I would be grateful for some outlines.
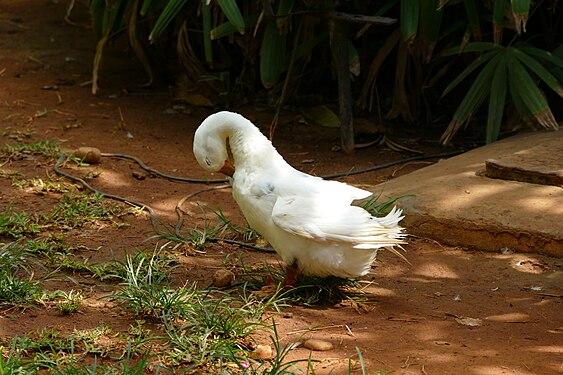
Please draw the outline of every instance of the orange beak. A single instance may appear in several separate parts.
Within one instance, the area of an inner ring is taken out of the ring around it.
[[[228,176],[231,177],[233,176],[235,171],[235,167],[233,163],[228,159],[224,161],[226,162],[225,163],[224,165],[219,171],[219,172]]]

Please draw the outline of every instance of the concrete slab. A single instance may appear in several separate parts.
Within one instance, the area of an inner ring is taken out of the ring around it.
[[[516,251],[543,253],[563,258],[563,187],[491,178],[484,176],[485,162],[490,159],[501,160],[511,155],[533,154],[537,162],[548,164],[547,160],[563,161],[563,131],[551,132],[525,133],[479,148],[400,177],[372,188],[375,194],[383,191],[383,197],[388,198],[412,194],[416,196],[402,199],[398,203],[404,210],[406,216],[404,222],[408,233],[422,237],[431,238],[447,244],[489,251],[497,251],[505,247]],[[559,146],[550,148],[541,145],[552,144]]]

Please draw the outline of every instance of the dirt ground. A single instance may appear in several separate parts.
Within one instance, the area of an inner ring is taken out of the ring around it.
[[[278,332],[285,343],[311,337],[327,340],[334,344],[334,350],[312,353],[313,358],[321,361],[316,368],[318,374],[343,374],[347,372],[348,356],[355,358],[356,347],[360,348],[369,372],[386,371],[391,374],[520,374],[533,375],[563,373],[563,315],[562,300],[563,260],[540,255],[488,253],[449,247],[423,238],[411,238],[406,248],[410,265],[390,254],[382,253],[370,274],[361,281],[370,302],[360,308],[347,302],[324,308],[291,307],[289,314],[276,318]],[[145,79],[139,66],[120,48],[109,48],[104,59],[99,97],[92,96],[88,85],[95,42],[91,31],[64,23],[66,2],[61,0],[0,0],[0,129],[4,135],[0,143],[15,142],[10,136],[21,136],[26,143],[45,139],[58,140],[69,150],[82,146],[98,147],[101,152],[132,154],[162,172],[179,176],[208,178],[195,161],[191,152],[193,131],[210,111],[175,102],[173,88],[141,89],[135,85]],[[365,148],[350,156],[331,150],[339,143],[337,130],[298,123],[296,114],[285,114],[274,142],[281,154],[298,169],[318,175],[366,167],[401,158],[401,154],[382,148]],[[187,194],[207,186],[174,182],[146,174],[133,163],[105,157],[97,169],[101,174],[92,183],[100,190],[145,203],[153,208],[159,217],[172,225],[176,222],[174,206]],[[133,319],[98,297],[107,293],[107,287],[84,281],[83,288],[87,297],[79,314],[63,316],[51,310],[39,309],[0,313],[0,336],[11,337],[45,327],[56,327],[62,331],[95,326],[103,322],[118,332],[127,329]],[[126,228],[100,227],[85,229],[70,235],[74,246],[84,245],[83,258],[108,259],[114,253],[141,248],[152,230],[147,218],[129,216]],[[227,252],[260,263],[265,257],[275,261],[277,256],[260,254],[226,245],[213,245],[206,253],[182,257],[177,277],[207,285]],[[12,206],[27,211],[47,211],[53,200],[12,186],[8,178],[0,181],[0,210]],[[374,185],[426,165],[422,163],[390,168],[376,173],[362,174],[342,180],[359,185]],[[240,222],[240,216],[228,190],[199,195],[197,199]],[[27,177],[54,177],[52,166],[37,159],[11,161],[2,167],[22,172]],[[241,111],[266,130],[271,114],[242,107]],[[72,19],[80,23],[88,23],[85,7],[78,3]],[[292,359],[308,358],[309,350],[299,346],[289,354]],[[146,175],[144,179],[135,178],[133,171]]]

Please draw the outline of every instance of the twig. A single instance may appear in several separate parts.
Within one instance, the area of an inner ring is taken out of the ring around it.
[[[287,336],[296,334],[300,334],[304,333],[311,332],[328,329],[339,328],[345,327],[345,325],[329,325],[331,326],[327,326],[313,327],[309,329],[298,330],[290,332],[289,332],[286,334]]]
[[[419,155],[403,159],[401,159],[362,169],[351,171],[339,173],[334,173],[325,175],[320,177],[327,179],[331,179],[341,177],[345,177],[353,175],[361,174],[374,171],[383,169],[399,164],[401,164],[413,161],[432,159],[439,158],[451,157],[466,152],[463,149],[450,152],[441,153],[428,155]]]
[[[543,293],[536,293],[539,295],[548,297],[563,298],[563,295],[559,294]]]

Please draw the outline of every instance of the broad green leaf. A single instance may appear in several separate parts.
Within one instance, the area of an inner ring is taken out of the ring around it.
[[[272,88],[278,81],[281,73],[284,67],[286,44],[286,34],[280,35],[274,21],[271,21],[268,25],[264,34],[260,54],[260,72],[262,83],[265,88]]]
[[[530,70],[532,71],[541,79],[553,90],[560,96],[563,97],[563,89],[561,85],[561,82],[546,69],[536,60],[523,52],[516,48],[510,48],[510,50],[519,61],[523,64]]]
[[[494,50],[485,53],[477,57],[466,69],[447,86],[441,96],[442,98],[447,94],[454,88],[462,81],[471,73],[481,65],[496,56],[501,52],[498,50]]]
[[[416,36],[418,28],[419,22],[420,4],[420,0],[401,0],[400,7],[400,28],[404,39],[407,43],[411,43]]]
[[[526,32],[526,26],[528,18],[530,6],[531,4],[531,0],[511,0],[512,6],[512,11],[514,18],[516,28],[519,35],[522,31]]]
[[[492,79],[490,92],[486,133],[486,143],[490,143],[496,140],[500,132],[504,110],[507,90],[508,86],[507,77],[507,66],[510,56],[506,51],[502,56],[495,69]]]
[[[546,128],[552,128],[556,129],[558,126],[548,105],[547,101],[531,76],[522,63],[517,59],[512,59],[509,65],[509,82],[512,90],[516,92],[524,104],[542,126]]]
[[[151,42],[157,39],[168,26],[178,15],[184,6],[187,2],[187,0],[170,0],[167,4],[158,18],[149,36],[149,39]]]
[[[244,34],[245,30],[245,22],[243,17],[237,4],[235,0],[217,0],[218,4],[229,21],[240,34]]]

